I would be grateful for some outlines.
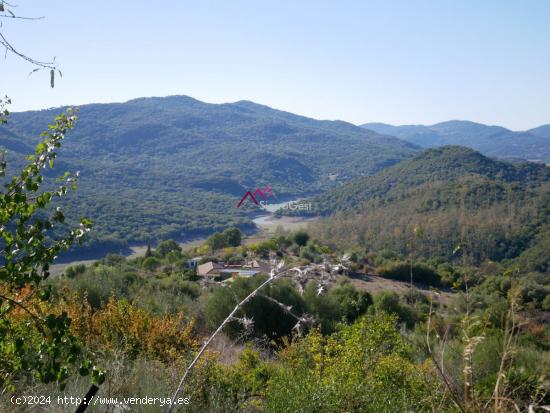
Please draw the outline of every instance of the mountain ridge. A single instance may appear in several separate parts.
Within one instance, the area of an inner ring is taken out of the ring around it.
[[[466,120],[450,120],[430,125],[402,125],[396,126],[383,123],[367,123],[360,126],[373,131],[398,137],[421,147],[426,148],[447,145],[463,145],[479,151],[486,155],[506,159],[520,159],[540,161],[550,163],[550,125],[544,125],[524,131],[515,131],[496,125],[487,125]]]
[[[489,158],[470,148],[453,145],[428,149],[413,157],[391,167],[385,169],[373,176],[358,178],[321,195],[313,201],[318,203],[315,213],[324,215],[338,211],[349,211],[353,209],[355,204],[364,203],[376,198],[383,197],[386,193],[396,189],[408,191],[411,186],[440,181],[448,181],[469,175],[476,175],[489,180],[499,180],[510,184],[517,183],[528,187],[533,184],[537,185],[541,182],[550,182],[550,168],[540,164],[529,162],[514,164]],[[357,195],[362,193],[363,197],[351,202],[342,202],[348,192]],[[332,208],[324,208],[322,204],[332,204]],[[336,202],[333,197],[341,200]]]
[[[270,185],[278,195],[288,196],[320,191],[356,176],[369,175],[413,155],[418,150],[416,146],[394,137],[380,135],[345,122],[321,121],[274,109],[248,101],[220,104],[206,103],[184,95],[165,97],[140,98],[121,103],[103,103],[78,106],[78,121],[74,130],[69,133],[60,151],[59,160],[70,170],[81,171],[79,190],[68,198],[73,219],[77,214],[89,216],[96,222],[96,230],[101,238],[113,238],[129,242],[145,242],[152,240],[171,238],[181,239],[190,234],[215,231],[231,225],[251,228],[250,210],[236,209],[240,190]],[[8,156],[10,174],[23,164],[27,150],[39,141],[39,134],[64,107],[46,110],[11,113],[8,124],[0,127],[0,147],[11,141]],[[337,176],[336,182],[329,179],[329,175]],[[23,144],[15,147],[13,141]]]

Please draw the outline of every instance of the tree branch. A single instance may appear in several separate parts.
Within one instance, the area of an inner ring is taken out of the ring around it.
[[[203,345],[184,373],[177,388],[172,397],[170,405],[168,409],[168,413],[173,411],[175,401],[183,389],[186,381],[194,367],[200,358],[212,341],[223,329],[230,321],[234,320],[234,315],[249,301],[258,294],[260,290],[275,280],[281,277],[285,274],[291,271],[295,271],[298,269],[294,268],[288,269],[277,273],[274,271],[282,269],[282,262],[277,265],[276,270],[271,270],[270,277],[254,290],[239,303],[235,307],[227,317],[207,340]]]

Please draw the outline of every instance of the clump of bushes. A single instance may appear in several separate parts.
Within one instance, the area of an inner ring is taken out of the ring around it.
[[[412,269],[413,277],[413,282],[425,284],[431,286],[440,286],[442,283],[441,276],[431,267],[422,263],[413,263]],[[386,278],[389,278],[401,281],[409,282],[410,278],[411,268],[410,263],[404,262],[391,262],[378,269],[380,275]]]
[[[242,236],[241,231],[235,227],[231,227],[226,229],[222,232],[215,233],[208,238],[205,243],[212,251],[216,251],[228,247],[236,247],[241,244]]]
[[[371,313],[376,313],[383,312],[397,316],[399,321],[405,324],[408,328],[412,328],[416,323],[422,320],[422,315],[412,307],[401,301],[400,297],[396,292],[390,291],[385,291],[378,294],[374,298],[374,304],[372,307]]]
[[[70,266],[65,269],[64,274],[66,277],[73,278],[80,274],[84,273],[87,267],[83,264],[78,264],[76,265]]]

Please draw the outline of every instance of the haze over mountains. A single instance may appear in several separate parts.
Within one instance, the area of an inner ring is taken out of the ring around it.
[[[367,123],[360,126],[382,134],[391,135],[425,148],[447,145],[460,145],[472,148],[488,156],[501,158],[533,160],[550,163],[550,125],[544,125],[530,130],[517,132],[498,126],[490,126],[468,121],[453,120],[429,126],[423,125],[407,125],[397,126],[381,123]]]
[[[418,149],[405,141],[375,133],[345,122],[320,121],[277,110],[247,101],[225,104],[208,104],[186,96],[172,96],[163,98],[142,98],[123,103],[83,105],[79,109],[79,120],[64,142],[56,168],[59,175],[66,170],[81,171],[80,189],[69,197],[71,218],[87,216],[96,222],[95,233],[99,238],[135,242],[171,238],[179,239],[192,235],[221,229],[229,225],[252,226],[250,217],[235,205],[245,191],[269,185],[277,196],[297,196],[323,190],[353,177],[372,174],[413,155]],[[14,172],[39,139],[39,134],[62,109],[12,113],[7,125],[0,127],[0,145],[8,150],[9,172]]]

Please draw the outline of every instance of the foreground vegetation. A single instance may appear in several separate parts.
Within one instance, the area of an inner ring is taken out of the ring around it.
[[[310,281],[302,293],[291,279],[277,280],[260,295],[248,303],[194,370],[186,394],[192,402],[180,411],[324,411],[392,412],[397,411],[495,411],[513,411],[549,403],[547,371],[550,366],[550,338],[546,323],[547,313],[535,306],[518,278],[511,273],[489,274],[478,269],[475,282],[471,280],[467,290],[458,290],[451,306],[440,305],[437,290],[427,296],[413,289],[403,297],[389,291],[373,295],[353,288],[352,279],[343,275],[322,294],[318,294],[318,283]],[[65,311],[72,320],[71,329],[89,354],[108,372],[99,394],[111,396],[158,395],[169,397],[203,337],[208,336],[223,320],[236,304],[265,279],[261,276],[237,279],[228,284],[204,284],[186,264],[194,251],[183,252],[175,242],[164,242],[148,256],[129,260],[115,254],[89,267],[70,267],[65,274],[52,282],[55,297],[50,309],[53,313]],[[237,259],[243,255],[260,259],[271,253],[283,256],[291,266],[330,258],[337,251],[328,251],[309,238],[303,246],[304,233],[277,236],[261,245],[226,247],[203,259]],[[14,388],[19,393],[30,391],[51,394],[83,394],[86,388],[82,379],[71,381],[63,393],[50,385],[44,387],[22,370]],[[293,314],[314,316],[315,324],[299,336],[293,328],[296,320],[271,300],[291,306]],[[368,265],[366,258],[354,253],[351,265],[358,274]],[[369,257],[389,268],[399,263],[370,252]],[[471,269],[450,267],[458,279],[466,280]],[[437,275],[439,270],[425,263],[415,265],[414,269],[429,268]],[[16,319],[23,324],[29,319],[22,312]],[[254,321],[245,327],[240,321],[244,317]],[[144,406],[137,411],[158,411]],[[311,254],[306,259],[299,251],[307,251]]]

